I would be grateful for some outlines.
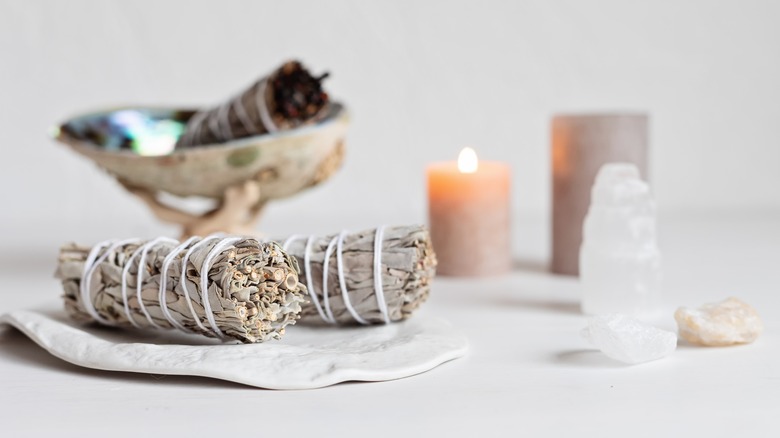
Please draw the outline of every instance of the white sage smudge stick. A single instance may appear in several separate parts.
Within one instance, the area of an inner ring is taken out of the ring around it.
[[[297,261],[274,243],[261,243],[252,238],[211,236],[204,238],[193,237],[182,243],[172,239],[160,238],[149,241],[134,239],[104,242],[92,248],[70,244],[61,248],[56,277],[62,280],[66,312],[78,322],[92,322],[121,327],[176,329],[224,339],[252,343],[281,338],[287,325],[294,324],[299,315],[306,291],[305,286],[299,282]]]
[[[289,61],[235,97],[213,108],[199,111],[190,118],[183,134],[175,145],[177,149],[201,145],[221,143],[240,138],[290,129],[315,121],[329,102],[328,94],[323,91],[321,84],[328,74],[315,77],[297,61]]]
[[[406,319],[427,299],[437,263],[430,239],[429,231],[424,226],[398,226],[394,227],[381,227],[356,233],[341,233],[323,237],[296,235],[279,240],[285,251],[297,258],[301,271],[301,281],[306,283],[309,295],[301,314],[301,320],[307,322],[323,321],[334,324],[381,324]]]

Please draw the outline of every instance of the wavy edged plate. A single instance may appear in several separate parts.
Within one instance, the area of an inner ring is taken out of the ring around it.
[[[403,322],[382,326],[342,328],[296,325],[289,328],[283,340],[251,345],[224,344],[197,336],[167,332],[149,332],[127,331],[91,326],[80,326],[68,320],[63,311],[41,311],[19,310],[0,316],[0,323],[14,326],[54,356],[79,366],[101,370],[210,377],[268,389],[313,389],[348,381],[384,381],[407,377],[428,371],[443,363],[463,356],[467,350],[467,340],[445,320],[419,316]]]

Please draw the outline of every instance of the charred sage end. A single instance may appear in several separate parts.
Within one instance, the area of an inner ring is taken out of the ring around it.
[[[273,116],[283,121],[290,120],[296,120],[304,122],[317,116],[328,103],[328,96],[322,87],[322,81],[330,75],[326,72],[318,77],[313,76],[299,61],[291,61],[284,64],[274,77],[271,83],[273,111]]]
[[[215,107],[196,112],[189,120],[181,136],[176,143],[176,149],[223,143],[236,139],[292,129],[318,121],[325,115],[329,102],[329,95],[323,90],[322,83],[329,73],[316,76],[311,73],[298,61],[288,61],[268,75],[262,78],[235,97]]]

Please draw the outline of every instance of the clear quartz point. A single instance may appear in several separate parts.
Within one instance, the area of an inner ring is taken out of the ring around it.
[[[582,287],[582,311],[587,314],[620,313],[635,316],[649,316],[657,313],[662,274],[661,265],[661,254],[656,242],[656,208],[648,184],[640,179],[639,170],[635,165],[626,163],[607,163],[600,169],[591,193],[591,203],[583,225],[583,241],[580,251],[580,275]]]

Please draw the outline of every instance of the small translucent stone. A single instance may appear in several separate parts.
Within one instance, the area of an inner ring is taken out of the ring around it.
[[[681,307],[675,312],[675,318],[677,322],[680,336],[687,341],[693,344],[709,346],[724,346],[737,344],[750,343],[756,340],[763,330],[763,323],[755,309],[746,303],[734,297],[730,297],[718,303],[708,303],[696,309]]]
[[[659,329],[622,314],[598,315],[589,319],[587,327],[582,330],[581,335],[610,358],[626,363],[635,364],[656,360],[667,356],[676,349],[677,337],[673,332]]]

